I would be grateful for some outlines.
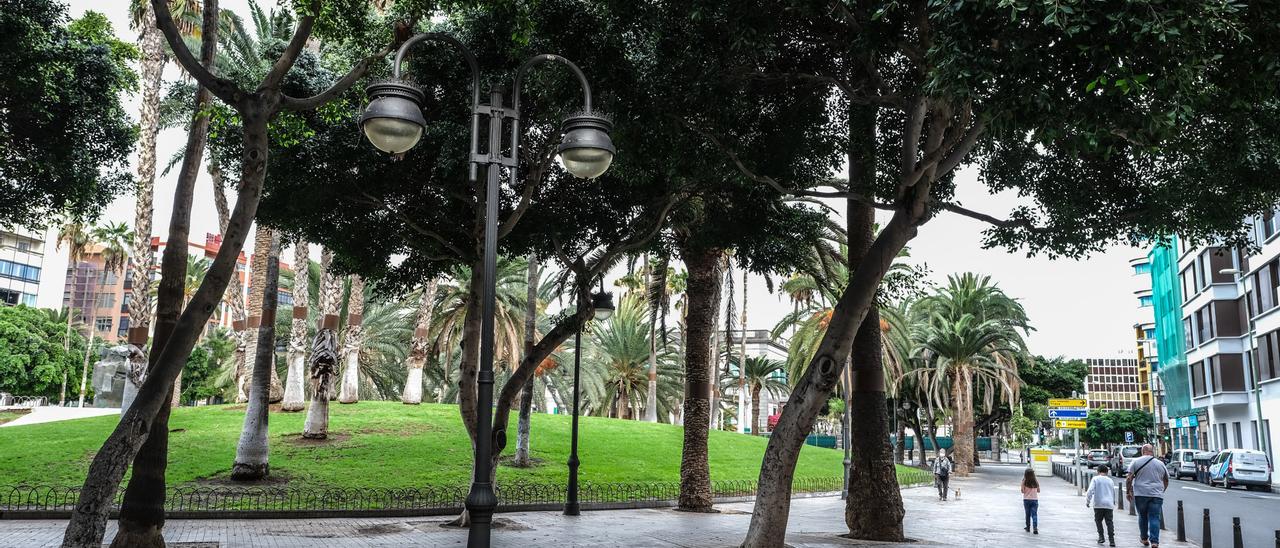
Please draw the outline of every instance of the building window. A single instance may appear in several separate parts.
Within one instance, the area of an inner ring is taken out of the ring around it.
[[[31,247],[30,242],[24,241],[17,241],[16,246],[17,250],[24,252],[30,251]]]
[[[32,294],[21,294],[21,303],[27,306],[32,307],[36,307],[36,295]]]
[[[9,305],[15,305],[19,304],[21,297],[21,293],[7,289],[0,288],[0,304]]]
[[[0,260],[0,277],[6,277],[34,283],[39,283],[41,268],[4,260]]]
[[[115,293],[100,293],[95,296],[95,308],[114,308],[115,304]]]
[[[1144,329],[1144,339],[1149,340],[1155,340],[1155,328]]]
[[[1149,307],[1153,306],[1153,300],[1152,296],[1147,295],[1147,296],[1139,296],[1140,307]]]
[[[1151,271],[1151,263],[1142,263],[1134,265],[1134,274],[1136,275],[1149,274]]]
[[[1233,427],[1235,443],[1233,447],[1238,448],[1243,448],[1243,443],[1242,428],[1241,423],[1237,421],[1233,423]]]
[[[1194,348],[1195,344],[1194,337],[1194,332],[1192,323],[1192,319],[1189,317],[1183,319],[1184,329],[1184,350],[1189,351]]]
[[[103,333],[107,333],[111,330],[113,322],[112,318],[97,318],[95,321],[95,327],[96,331]]]

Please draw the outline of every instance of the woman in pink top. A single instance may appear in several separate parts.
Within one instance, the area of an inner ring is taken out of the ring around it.
[[[1025,523],[1024,530],[1038,534],[1038,496],[1040,488],[1033,469],[1027,467],[1021,486],[1021,491],[1023,498],[1025,517]]]

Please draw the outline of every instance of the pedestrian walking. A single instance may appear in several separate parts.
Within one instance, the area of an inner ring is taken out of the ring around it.
[[[1102,544],[1109,540],[1110,546],[1115,547],[1113,516],[1116,503],[1113,483],[1109,474],[1109,466],[1102,464],[1097,467],[1097,473],[1090,482],[1086,495],[1086,506],[1094,508],[1094,520],[1098,534],[1097,544]],[[1106,526],[1106,535],[1104,539],[1104,521]]]
[[[937,457],[934,460],[932,469],[935,480],[935,485],[938,490],[940,500],[946,501],[948,497],[948,493],[949,477],[953,469],[953,464],[947,454],[945,449],[939,449]]]
[[[1038,495],[1040,491],[1040,487],[1036,478],[1034,469],[1029,467],[1025,471],[1021,486],[1021,491],[1023,499],[1025,523],[1024,530],[1038,534]]]
[[[1167,468],[1155,458],[1153,446],[1148,443],[1141,448],[1141,456],[1132,462],[1126,482],[1129,500],[1137,511],[1140,540],[1143,545],[1159,548],[1159,527],[1162,517],[1163,495],[1167,488],[1169,479]]]

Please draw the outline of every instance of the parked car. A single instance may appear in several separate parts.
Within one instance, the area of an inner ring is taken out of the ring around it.
[[[1127,476],[1129,463],[1141,456],[1141,445],[1121,445],[1113,448],[1111,453],[1110,466],[1113,475],[1120,477]]]
[[[1091,469],[1095,468],[1100,465],[1108,464],[1110,459],[1110,453],[1104,449],[1095,449],[1088,452],[1085,457],[1085,464]]]
[[[1270,476],[1272,467],[1266,454],[1258,451],[1239,449],[1228,449],[1220,451],[1210,462],[1209,471],[1210,485],[1220,484],[1227,489],[1237,485],[1243,485],[1249,490],[1259,489],[1270,490]]]
[[[1166,465],[1170,477],[1176,479],[1180,479],[1185,476],[1195,478],[1196,474],[1194,459],[1194,455],[1200,451],[1189,449],[1179,449],[1172,452],[1172,458]]]

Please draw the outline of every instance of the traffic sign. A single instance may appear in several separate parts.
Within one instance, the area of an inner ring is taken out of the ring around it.
[[[1082,420],[1054,420],[1055,428],[1062,429],[1086,429],[1086,421]]]
[[[1048,403],[1048,407],[1071,408],[1087,408],[1088,406],[1085,399],[1059,398],[1054,399],[1049,399]]]
[[[1088,410],[1084,409],[1067,409],[1051,408],[1048,412],[1049,418],[1054,419],[1073,419],[1082,420],[1088,418]]]
[[[1125,442],[1128,443],[1134,443],[1134,433],[1131,431],[1126,431],[1125,434]]]

